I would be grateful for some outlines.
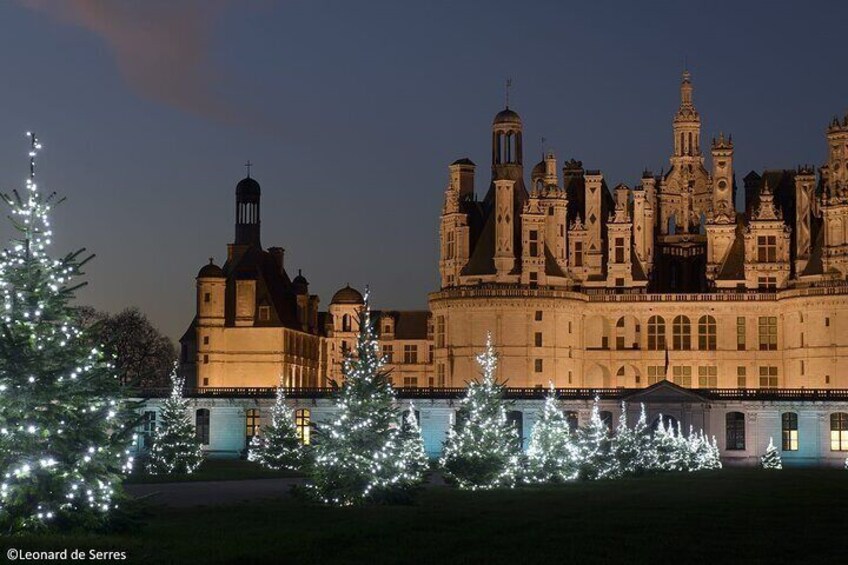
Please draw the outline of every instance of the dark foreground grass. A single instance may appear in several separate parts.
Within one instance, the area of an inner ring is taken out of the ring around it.
[[[185,475],[148,475],[140,468],[126,479],[127,484],[145,484],[183,482],[236,480],[274,478],[284,478],[301,476],[300,474],[285,470],[276,471],[265,469],[256,463],[237,459],[208,459],[203,462],[198,470],[191,474]]]
[[[18,538],[11,541],[19,548],[95,548],[127,551],[131,562],[174,563],[586,563],[848,563],[848,513],[848,471],[818,469],[765,471],[751,469],[662,476],[607,482],[577,483],[555,488],[522,488],[506,491],[472,493],[437,487],[423,491],[414,505],[335,509],[317,506],[294,500],[180,510],[153,509],[145,528],[135,534],[106,537],[64,537]]]

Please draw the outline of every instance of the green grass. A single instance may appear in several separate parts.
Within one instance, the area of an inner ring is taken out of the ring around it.
[[[661,476],[606,482],[578,483],[563,486],[471,493],[445,487],[423,490],[415,505],[336,509],[291,500],[185,510],[152,509],[146,527],[132,535],[101,537],[63,537],[17,538],[14,547],[43,549],[71,547],[126,550],[131,561],[151,563],[169,562],[218,563],[242,562],[311,563],[648,563],[833,563],[846,561],[845,529],[848,471],[820,469],[790,469],[772,472],[751,469]]]
[[[272,478],[282,478],[303,476],[301,474],[286,470],[274,471],[263,468],[255,463],[244,460],[234,459],[208,459],[203,462],[198,470],[188,475],[157,475],[153,476],[145,474],[141,468],[127,478],[126,484],[143,484],[202,481],[219,481]]]

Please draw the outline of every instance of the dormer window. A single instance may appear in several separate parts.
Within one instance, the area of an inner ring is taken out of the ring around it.
[[[259,309],[259,321],[269,321],[270,319],[270,307],[268,306],[260,306]]]

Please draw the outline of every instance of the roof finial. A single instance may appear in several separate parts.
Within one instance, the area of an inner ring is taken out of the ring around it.
[[[509,106],[509,92],[512,85],[512,81],[511,77],[506,79],[505,88],[505,106],[508,110]]]
[[[244,166],[246,167],[247,173],[247,178],[251,178],[250,174],[251,172],[251,168],[253,165],[249,159],[245,164]]]

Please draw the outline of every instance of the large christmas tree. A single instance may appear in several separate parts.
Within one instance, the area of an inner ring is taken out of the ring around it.
[[[578,454],[576,447],[572,440],[570,427],[566,416],[557,404],[555,389],[552,384],[550,391],[546,398],[541,415],[536,421],[533,427],[527,452],[527,467],[524,480],[529,483],[545,483],[567,481],[576,478]]]
[[[476,357],[483,377],[481,382],[472,381],[468,385],[466,396],[461,400],[455,424],[449,431],[440,462],[447,479],[462,488],[474,490],[513,486],[520,469],[519,459],[520,451],[518,434],[513,424],[508,421],[502,386],[495,381],[497,358],[489,335],[485,351]]]
[[[171,376],[172,388],[170,396],[162,403],[158,426],[154,431],[147,467],[148,472],[155,475],[190,474],[198,468],[203,460],[202,446],[196,436],[196,430],[190,419],[188,409],[188,400],[183,397],[183,379],[178,375],[176,363]]]
[[[11,220],[19,235],[0,255],[0,295],[4,304],[0,325],[0,529],[5,532],[67,526],[97,527],[105,524],[120,495],[121,474],[131,470],[129,411],[122,401],[118,378],[98,347],[92,347],[90,336],[75,324],[75,311],[71,304],[75,289],[82,285],[73,282],[88,259],[80,259],[84,249],[55,259],[49,255],[52,236],[48,213],[57,201],[55,194],[43,195],[35,182],[35,160],[41,145],[31,133],[30,172],[24,191],[3,196],[11,209]]]
[[[370,316],[369,293],[366,292],[364,307],[359,316],[360,328],[355,351],[344,360],[344,382],[336,398],[335,418],[326,425],[316,426],[317,444],[315,462],[311,470],[311,483],[308,488],[322,502],[337,505],[348,505],[370,501],[396,500],[407,496],[411,488],[419,484],[424,479],[418,461],[405,450],[395,395],[383,366]]]
[[[250,443],[247,460],[256,462],[266,468],[276,470],[282,469],[295,470],[300,470],[305,462],[305,452],[297,433],[293,410],[287,405],[283,387],[277,387],[276,400],[271,410],[271,420],[269,425],[262,428],[260,434],[254,436]]]

